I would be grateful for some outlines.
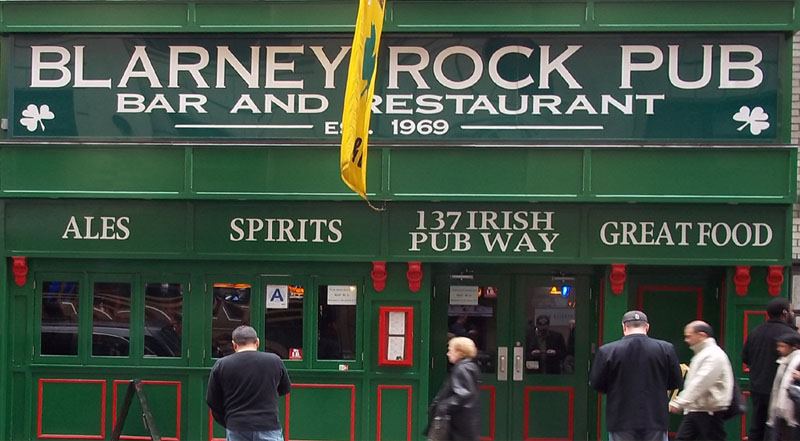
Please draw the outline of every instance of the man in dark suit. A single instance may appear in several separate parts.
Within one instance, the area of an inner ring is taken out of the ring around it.
[[[545,315],[540,315],[536,318],[535,327],[532,327],[530,322],[526,337],[526,369],[531,373],[558,374],[562,374],[562,361],[566,355],[566,345],[562,334],[550,329],[550,318]]]
[[[642,311],[629,311],[624,314],[622,320],[623,338],[599,347],[590,374],[590,385],[598,391],[607,395],[606,414],[607,428],[609,432],[609,441],[666,441],[669,420],[668,407],[668,390],[680,388],[682,382],[681,371],[676,352],[672,344],[664,341],[651,338],[646,334],[649,330],[648,318]]]
[[[779,356],[776,347],[777,338],[785,334],[794,332],[794,315],[787,299],[783,298],[775,298],[768,303],[766,309],[768,320],[757,327],[749,334],[742,351],[742,361],[750,368],[750,389],[752,404],[752,417],[747,440],[754,441],[763,441],[765,437],[765,431],[771,390],[778,366],[776,362]]]

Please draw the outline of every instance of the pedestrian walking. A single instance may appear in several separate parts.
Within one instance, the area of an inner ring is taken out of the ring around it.
[[[480,437],[480,409],[478,383],[480,370],[474,359],[478,353],[475,343],[467,337],[455,337],[449,340],[447,356],[449,362],[453,364],[449,377],[444,383],[434,399],[429,411],[429,428],[431,428],[433,419],[437,417],[449,420],[448,434],[445,439],[456,441],[478,441]],[[444,441],[438,438],[434,441]],[[427,429],[425,434],[430,435]]]
[[[291,383],[284,364],[277,355],[259,351],[259,339],[254,328],[247,326],[238,326],[232,333],[232,344],[235,352],[218,360],[213,367],[209,376],[206,400],[214,419],[226,429],[226,441],[283,441],[283,436],[278,416],[277,399],[290,392]]]
[[[775,298],[767,304],[766,309],[768,320],[755,328],[748,336],[742,350],[742,361],[749,367],[750,391],[752,407],[752,416],[748,436],[749,441],[763,441],[765,437],[765,431],[770,400],[770,394],[778,365],[775,362],[779,356],[776,347],[777,338],[782,335],[793,331],[794,321],[794,315],[787,299],[783,298]]]
[[[726,435],[723,425],[723,419],[719,412],[728,408],[732,401],[734,381],[731,365],[728,357],[718,345],[713,337],[713,329],[709,324],[702,321],[692,321],[684,329],[684,339],[694,353],[684,383],[684,388],[669,404],[670,412],[684,415],[675,439],[682,440],[723,441]]]
[[[798,421],[796,415],[795,403],[790,398],[788,392],[789,386],[794,383],[797,370],[800,365],[800,339],[800,334],[791,331],[777,338],[776,347],[780,357],[777,361],[777,369],[771,392],[770,399],[767,425],[769,434],[768,439],[775,441],[793,441],[798,440]]]
[[[669,400],[668,390],[680,388],[682,381],[681,370],[674,346],[668,342],[648,337],[649,325],[647,316],[642,311],[628,311],[622,317],[623,338],[603,345],[598,350],[590,372],[590,384],[596,390],[607,395],[606,408],[606,422],[610,441],[666,441],[669,422],[668,404]]]

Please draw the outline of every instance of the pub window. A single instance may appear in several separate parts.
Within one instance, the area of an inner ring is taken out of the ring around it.
[[[265,327],[263,337],[266,351],[275,353],[283,359],[298,360],[303,360],[303,309],[305,297],[305,287],[300,285],[277,285],[267,284],[266,293]]]
[[[73,281],[46,281],[42,283],[41,328],[41,355],[78,355],[79,295],[79,282]]]
[[[145,288],[144,329],[144,356],[149,357],[182,357],[182,343],[183,291],[181,283],[146,283]]]
[[[220,358],[234,352],[231,340],[231,332],[240,325],[250,325],[250,311],[251,285],[244,283],[213,283],[211,353],[213,358]]]
[[[356,356],[357,291],[357,287],[348,285],[320,285],[318,292],[318,323],[317,360],[355,360]]]
[[[131,301],[131,284],[123,282],[95,282],[93,286],[92,335],[92,356],[107,356],[128,357],[130,352],[130,323]]]

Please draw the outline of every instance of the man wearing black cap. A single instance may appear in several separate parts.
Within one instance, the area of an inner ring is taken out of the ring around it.
[[[232,333],[232,341],[235,352],[218,360],[212,368],[209,378],[206,400],[214,419],[226,429],[226,441],[283,441],[283,435],[278,417],[277,398],[290,392],[291,386],[290,380],[284,364],[276,354],[258,351],[260,343],[255,329],[245,325],[236,328]]]
[[[783,298],[775,298],[768,303],[766,308],[768,320],[757,327],[749,334],[742,351],[742,360],[750,369],[750,389],[752,404],[752,417],[748,437],[749,441],[764,441],[765,433],[771,390],[777,367],[776,361],[779,355],[776,349],[776,342],[778,337],[784,334],[793,332],[794,315],[787,299]]]
[[[590,374],[590,385],[599,392],[607,394],[606,421],[610,441],[666,441],[668,426],[668,390],[680,388],[682,382],[680,365],[673,345],[668,342],[651,338],[647,334],[649,327],[647,316],[642,311],[628,311],[622,317],[623,338],[599,347]]]

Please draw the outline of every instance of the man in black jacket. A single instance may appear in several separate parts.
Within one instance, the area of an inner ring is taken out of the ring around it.
[[[291,384],[287,371],[282,361],[277,355],[259,351],[259,340],[256,332],[252,327],[244,325],[236,328],[232,333],[232,341],[235,352],[218,360],[212,369],[209,378],[206,400],[214,419],[226,429],[226,441],[248,441],[252,440],[271,441],[283,441],[283,436],[278,416],[277,399],[290,392]]]
[[[669,421],[668,406],[668,390],[680,388],[682,382],[681,371],[676,352],[671,343],[651,338],[647,334],[649,327],[647,316],[642,311],[629,311],[624,314],[622,319],[623,339],[600,346],[596,355],[590,374],[590,385],[599,392],[607,394],[606,415],[607,428],[609,432],[609,441],[666,441]]]
[[[777,338],[786,333],[794,332],[794,315],[787,299],[783,298],[775,298],[768,303],[766,309],[768,320],[757,327],[749,334],[742,351],[742,361],[750,368],[750,389],[753,411],[748,436],[749,441],[764,441],[765,433],[771,389],[778,365],[775,363],[779,355],[776,349]]]

